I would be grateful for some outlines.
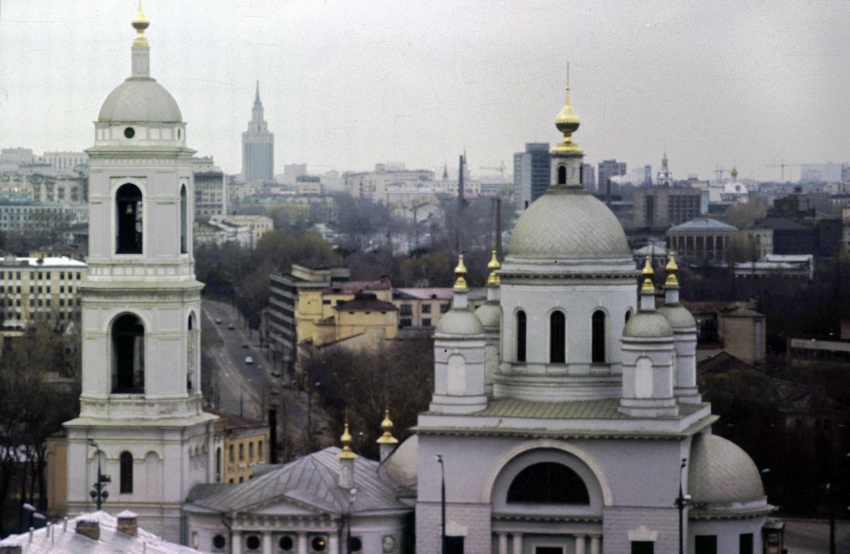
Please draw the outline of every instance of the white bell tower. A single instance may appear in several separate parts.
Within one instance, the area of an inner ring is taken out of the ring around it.
[[[203,412],[200,376],[200,293],[203,285],[195,279],[192,246],[193,183],[191,161],[194,151],[186,147],[186,126],[175,100],[150,75],[149,45],[144,33],[148,25],[140,3],[131,25],[138,31],[132,46],[132,74],[106,98],[95,124],[95,145],[87,151],[91,160],[89,183],[90,242],[88,278],[81,288],[83,373],[80,417],[65,423],[68,434],[68,511],[94,510],[96,504],[91,496],[99,461],[102,472],[111,476],[103,508],[115,514],[127,508],[138,514],[142,526],[172,541],[181,540],[180,509],[192,485],[213,481],[212,425],[216,417]]]

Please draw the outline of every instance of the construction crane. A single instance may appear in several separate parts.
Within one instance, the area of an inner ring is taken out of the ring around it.
[[[785,182],[785,167],[798,167],[804,164],[799,163],[786,163],[783,158],[778,164],[769,164],[765,167],[781,167],[781,182]],[[789,176],[789,181],[793,178]]]
[[[727,171],[727,170],[719,165],[717,165],[715,170],[716,178],[716,183],[720,184],[721,183],[723,182],[723,176]]]

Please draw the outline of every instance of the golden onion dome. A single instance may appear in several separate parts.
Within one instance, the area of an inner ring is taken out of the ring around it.
[[[570,90],[567,86],[564,105],[556,117],[555,122],[556,127],[564,136],[564,140],[559,144],[553,148],[553,152],[582,152],[582,150],[577,144],[573,142],[571,136],[578,128],[580,124],[579,117],[571,105],[570,98]]]

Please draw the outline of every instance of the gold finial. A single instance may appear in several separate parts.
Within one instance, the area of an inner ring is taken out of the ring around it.
[[[577,144],[573,142],[571,136],[578,128],[580,124],[579,118],[576,112],[572,109],[570,98],[569,73],[569,64],[567,64],[567,82],[564,105],[556,117],[555,122],[556,128],[564,134],[564,140],[553,148],[553,152],[574,152],[579,153],[583,151]]]
[[[678,269],[678,267],[674,259],[674,254],[671,250],[668,263],[665,268],[668,275],[664,286],[671,287],[678,287],[679,283],[678,282],[676,273]]]
[[[500,278],[495,272],[500,269],[501,266],[497,258],[496,250],[494,249],[492,252],[492,256],[491,260],[488,264],[487,267],[490,272],[488,279],[488,284],[492,284],[496,285],[500,283]]]
[[[652,281],[652,277],[654,273],[653,269],[652,269],[649,256],[647,255],[645,265],[642,271],[642,276],[644,280],[641,290],[643,292],[647,292],[651,291],[654,292],[655,288]]]
[[[150,25],[150,21],[145,16],[142,9],[142,0],[139,0],[137,12],[131,23],[132,27],[137,30],[137,34],[134,40],[133,47],[150,47],[144,33],[145,29]]]
[[[381,424],[383,432],[382,436],[376,441],[379,444],[397,444],[398,440],[392,436],[392,432],[393,424],[389,417],[389,411],[388,408],[385,412],[385,417]]]
[[[467,274],[467,270],[464,264],[463,258],[463,254],[460,254],[458,264],[455,269],[454,272],[457,277],[454,287],[457,290],[467,290],[467,285],[465,277]]]
[[[338,457],[341,459],[353,459],[357,457],[353,452],[350,447],[352,441],[352,437],[349,432],[349,426],[347,422],[344,425],[344,432],[340,438],[343,447]]]

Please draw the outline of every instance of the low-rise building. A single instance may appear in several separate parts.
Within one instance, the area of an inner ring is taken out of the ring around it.
[[[197,534],[190,538],[193,548],[166,541],[156,534],[147,531],[139,527],[136,514],[126,510],[114,516],[104,511],[80,514],[29,532],[17,535],[11,535],[0,541],[0,552],[7,554],[89,554],[101,552],[120,552],[128,554],[197,554]]]
[[[262,421],[242,417],[226,412],[205,408],[207,412],[216,414],[219,418],[215,423],[215,483],[241,483],[251,478],[255,467],[269,463],[269,426]]]
[[[44,321],[54,325],[64,325],[72,321],[79,321],[80,313],[80,299],[78,295],[78,287],[85,278],[88,266],[83,262],[65,257],[18,257],[10,255],[0,259],[0,315],[4,329],[23,329],[32,321]]]

